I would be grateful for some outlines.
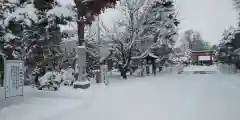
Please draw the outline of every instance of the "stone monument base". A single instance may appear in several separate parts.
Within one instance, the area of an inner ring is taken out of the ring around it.
[[[86,89],[90,87],[90,85],[91,85],[89,81],[77,81],[73,84],[73,88],[78,89],[78,88],[82,89]]]

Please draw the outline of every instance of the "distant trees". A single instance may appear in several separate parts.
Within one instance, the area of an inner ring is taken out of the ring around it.
[[[203,40],[199,32],[194,32],[190,47],[191,50],[196,51],[200,51],[209,50],[211,47],[209,42]]]
[[[181,42],[183,42],[187,46],[189,50],[195,51],[199,51],[210,50],[211,48],[211,46],[209,42],[203,40],[200,33],[197,31],[191,29],[186,31],[183,34],[183,36],[181,40],[180,38]]]

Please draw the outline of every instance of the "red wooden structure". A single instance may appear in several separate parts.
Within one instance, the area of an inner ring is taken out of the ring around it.
[[[198,64],[213,64],[214,58],[214,51],[212,50],[208,50],[210,51],[191,51],[191,57],[193,61],[193,63]],[[201,60],[200,57],[203,56],[209,56],[209,60],[205,59],[207,60]]]

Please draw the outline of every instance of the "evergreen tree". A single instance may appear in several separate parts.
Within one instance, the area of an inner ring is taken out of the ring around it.
[[[145,21],[144,19],[142,34],[143,40],[151,40],[155,42],[160,42],[164,44],[168,44],[173,45],[175,42],[173,36],[177,34],[177,27],[179,24],[179,22],[177,18],[176,19],[177,15],[175,8],[174,7],[174,2],[171,0],[158,0],[154,2],[153,2],[147,12],[147,15]]]
[[[60,56],[60,52],[59,45],[61,41],[61,34],[59,24],[65,24],[73,19],[70,17],[74,15],[69,10],[60,5],[55,1],[50,4],[48,4],[41,6],[36,1],[28,0],[21,0],[21,5],[18,5],[12,13],[9,13],[7,20],[7,24],[6,28],[12,31],[10,32],[19,39],[16,43],[15,41],[14,44],[18,49],[14,54],[15,58],[24,60],[28,67],[35,67],[39,63],[43,63],[47,61],[56,61]]]
[[[6,55],[8,59],[12,59],[13,58],[12,54],[14,50],[14,45],[15,41],[19,38],[14,35],[13,35],[11,30],[6,27],[7,26],[5,22],[7,19],[8,14],[14,12],[14,11],[17,7],[21,5],[21,3],[17,1],[1,0],[0,3],[0,51],[1,51]]]
[[[192,41],[191,42],[191,48],[190,49],[194,51],[200,51],[209,50],[211,47],[209,42],[203,40],[199,32],[194,32]]]
[[[150,46],[151,52],[160,57],[165,56],[174,51],[172,50],[173,46],[174,46],[177,34],[178,28],[177,28],[180,23],[178,19],[177,18],[177,12],[174,6],[174,1],[172,0],[155,0],[149,7],[146,14],[145,19],[143,23],[143,28],[141,32],[141,40],[146,42],[147,41],[151,42],[154,45]]]
[[[33,21],[31,28],[28,29],[30,30],[26,30],[25,34],[28,34],[30,39],[32,39],[32,41],[28,45],[32,48],[31,52],[34,57],[29,57],[27,58],[31,58],[40,63],[40,65],[45,66],[45,63],[49,63],[51,61],[53,69],[57,69],[54,67],[56,67],[58,63],[62,56],[61,51],[59,47],[61,40],[61,34],[59,25],[62,24],[67,24],[68,21],[72,20],[71,16],[72,14],[71,13],[67,15],[63,13],[59,13],[59,11],[68,9],[64,9],[64,6],[62,6],[54,0],[50,2],[34,0],[33,4],[36,9],[36,11],[37,21]],[[28,62],[31,62],[32,60],[27,59]],[[29,42],[29,40],[26,41]]]
[[[224,31],[223,36],[218,47],[219,47],[218,51],[217,52],[219,53],[218,56],[219,59],[218,60],[224,63],[236,64],[238,67],[239,69],[240,67],[240,61],[236,59],[238,55],[238,50],[240,47],[240,43],[239,41],[240,37],[240,33],[238,28],[231,27],[229,28],[228,29]]]

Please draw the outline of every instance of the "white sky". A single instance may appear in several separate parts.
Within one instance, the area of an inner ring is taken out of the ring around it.
[[[175,0],[176,2],[176,6],[180,11],[179,13],[181,22],[180,27],[180,32],[185,31],[183,30],[191,29],[198,30],[201,34],[203,39],[212,43],[218,43],[225,28],[227,28],[231,25],[236,27],[237,19],[237,15],[235,10],[232,4],[232,0]],[[107,23],[111,25],[112,21],[113,21],[120,18],[120,16],[113,10],[111,9],[106,11],[102,17],[101,17],[105,23]]]
[[[180,9],[180,18],[181,22],[180,27],[181,31],[184,30],[191,28],[200,31],[203,39],[212,43],[218,43],[221,38],[221,34],[223,33],[224,29],[229,27],[231,25],[235,27],[237,22],[237,14],[233,6],[232,0],[176,0],[176,7]]]

